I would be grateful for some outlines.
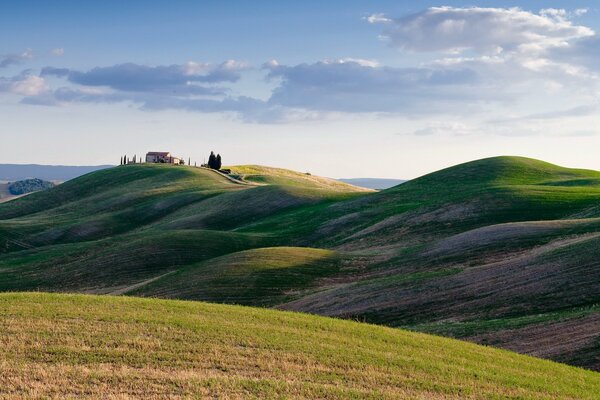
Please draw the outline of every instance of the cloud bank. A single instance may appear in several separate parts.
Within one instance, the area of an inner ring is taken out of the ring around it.
[[[63,105],[81,103],[134,103],[144,110],[178,109],[195,112],[228,113],[245,121],[270,123],[325,118],[331,115],[365,113],[412,117],[445,114],[470,115],[513,105],[514,110],[523,99],[534,102],[570,99],[572,109],[596,103],[600,92],[600,40],[591,28],[573,22],[584,10],[571,11],[547,9],[535,13],[516,8],[434,7],[397,19],[380,13],[365,17],[367,23],[382,25],[382,35],[393,49],[410,58],[412,53],[423,53],[412,66],[383,65],[376,60],[354,57],[316,61],[290,65],[271,60],[258,67],[249,66],[242,62],[230,60],[215,64],[199,62],[156,66],[133,63],[125,63],[82,70],[46,66],[37,75],[27,70],[16,76],[0,78],[0,91],[22,96],[24,104]],[[239,85],[249,71],[262,72],[271,90],[269,98],[261,98],[239,89]],[[465,132],[470,130],[461,125],[435,124],[417,131],[418,135],[434,134],[444,130]],[[16,64],[32,56],[30,51],[0,57],[0,67]],[[548,110],[529,111],[541,114]]]
[[[368,18],[368,22],[385,24],[384,36],[389,40],[391,45],[400,49],[418,52],[436,52],[461,53],[469,50],[486,53],[497,53],[503,51],[543,51],[551,48],[568,46],[570,41],[593,36],[595,31],[587,27],[573,24],[570,19],[570,15],[566,10],[548,9],[542,10],[537,14],[516,8],[487,8],[475,7],[465,8],[443,7],[433,7],[426,10],[397,19],[391,19],[379,13]],[[581,9],[575,14],[581,14]]]

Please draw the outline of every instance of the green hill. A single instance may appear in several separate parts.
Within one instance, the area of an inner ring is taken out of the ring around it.
[[[323,222],[318,228],[324,229],[324,234],[310,239],[330,246],[350,242],[354,248],[358,246],[368,247],[391,244],[395,245],[402,244],[409,239],[415,241],[429,240],[433,236],[439,237],[488,225],[508,222],[589,217],[600,217],[600,172],[564,168],[540,161],[519,157],[496,157],[463,164],[433,173],[380,192],[328,207],[319,215],[311,220]],[[294,213],[288,219],[278,216],[265,222],[265,231],[280,230],[288,233],[295,219],[302,220],[310,216]]]
[[[457,337],[600,370],[600,309],[600,172],[571,169],[521,157],[499,157],[467,163],[439,171],[380,192],[370,192],[332,180],[286,170],[257,166],[231,167],[233,179],[208,169],[163,165],[130,165],[94,172],[44,192],[0,205],[0,290],[70,292],[148,296],[265,306],[353,319]]]
[[[163,297],[180,298],[248,305],[276,305],[295,299],[300,290],[312,286],[317,279],[338,274],[340,258],[333,251],[307,248],[273,247],[256,249],[233,253],[184,268],[127,294]]]
[[[339,399],[357,398],[498,399],[595,399],[600,391],[600,374],[547,361],[449,339],[359,323],[293,313],[235,306],[165,300],[124,298],[120,297],[43,294],[0,294],[0,339],[3,344],[0,348],[0,397],[68,398],[66,397],[139,398],[188,397],[201,398],[316,398]]]

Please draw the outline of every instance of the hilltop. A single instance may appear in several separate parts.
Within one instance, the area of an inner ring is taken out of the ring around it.
[[[246,166],[235,166],[229,167],[233,176],[243,181],[269,185],[276,185],[288,187],[321,188],[328,191],[349,192],[369,192],[369,189],[352,185],[348,183],[342,182],[332,179],[316,176],[309,173],[301,173],[291,170],[255,165],[250,165]]]
[[[508,352],[439,337],[353,322],[271,310],[190,302],[96,296],[43,294],[0,294],[1,331],[0,396],[21,397],[162,397],[166,396],[240,398],[325,398],[329,399],[374,398],[482,399],[487,398],[543,399],[595,399],[600,389],[600,376],[596,373]]]
[[[310,174],[260,166],[231,166],[231,177],[203,168],[160,165],[127,165],[91,173],[41,193],[36,193],[0,206],[0,291],[40,290],[161,297],[264,306],[353,319],[457,337],[600,370],[600,337],[598,331],[600,292],[600,172],[565,168],[535,160],[518,157],[495,157],[451,167],[376,193]]]

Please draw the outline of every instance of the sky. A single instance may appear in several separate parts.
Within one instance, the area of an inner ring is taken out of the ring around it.
[[[568,166],[600,170],[600,4],[590,1],[353,1],[101,1],[23,1],[3,3],[0,15],[0,127],[1,163],[86,165],[118,163],[121,155],[138,156],[148,151],[167,151],[200,164],[211,150],[221,153],[224,164],[262,164],[339,178],[360,177],[413,178],[454,164],[496,155],[521,155]]]

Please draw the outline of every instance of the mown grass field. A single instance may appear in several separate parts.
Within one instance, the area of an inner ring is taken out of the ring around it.
[[[295,313],[237,306],[166,300],[118,297],[32,293],[7,293],[0,296],[0,397],[41,398],[93,397],[98,398],[313,398],[334,399],[365,398],[382,399],[596,399],[600,389],[600,374],[564,365],[450,339],[360,323]]]

